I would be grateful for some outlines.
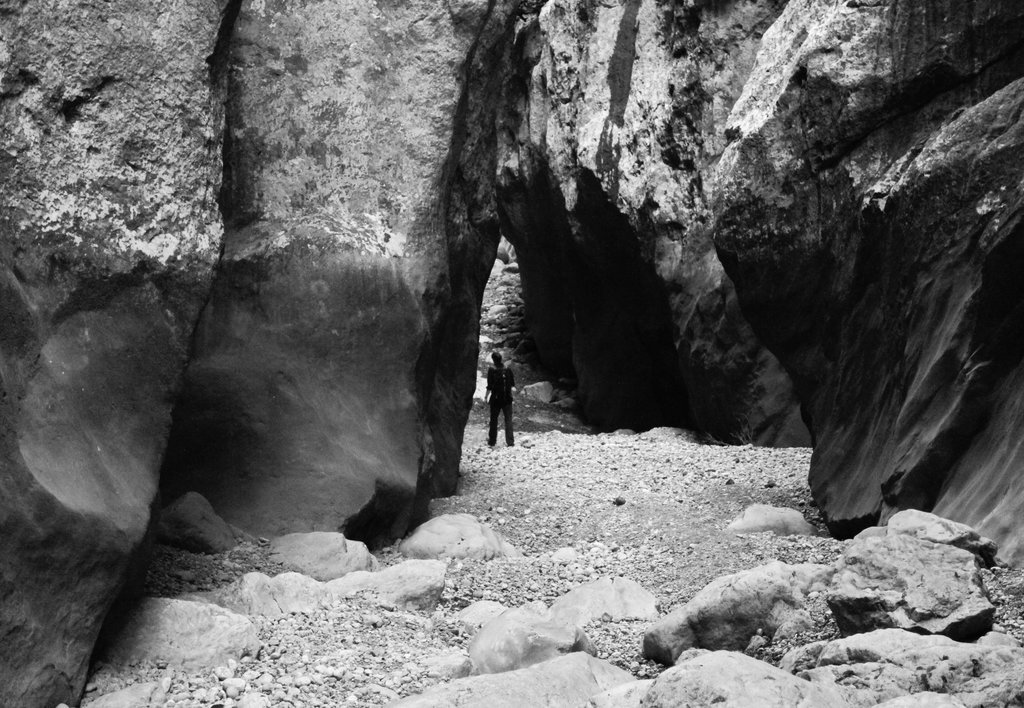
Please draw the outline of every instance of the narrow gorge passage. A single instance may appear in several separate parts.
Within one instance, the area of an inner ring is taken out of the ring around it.
[[[487,410],[480,387],[465,432],[458,495],[432,501],[430,515],[469,514],[498,532],[522,553],[523,557],[448,560],[437,607],[415,610],[361,596],[277,616],[250,615],[259,633],[255,655],[189,669],[145,661],[127,669],[100,661],[93,665],[84,705],[102,705],[97,697],[138,685],[157,685],[170,708],[206,708],[211,705],[320,707],[384,705],[449,681],[465,662],[474,632],[460,612],[485,600],[511,608],[542,602],[547,606],[570,591],[603,578],[629,578],[654,594],[661,616],[682,605],[714,579],[774,562],[829,564],[837,560],[847,543],[822,536],[729,533],[725,526],[754,502],[796,510],[821,533],[825,525],[810,496],[806,480],[811,450],[804,448],[775,449],[702,443],[686,430],[662,428],[639,434],[626,431],[598,434],[581,420],[571,401],[570,380],[554,381],[564,403],[540,401],[522,390],[550,376],[539,366],[524,327],[517,266],[496,262],[485,293],[481,331],[481,369],[491,348],[504,352],[520,383],[515,406],[517,445],[489,448],[486,443]],[[238,587],[240,578],[253,570],[273,576],[290,570],[273,555],[268,539],[252,538],[232,550],[207,556],[158,545],[145,590],[151,596],[192,599]],[[640,679],[657,677],[666,668],[643,657],[640,646],[651,620],[600,618],[582,627],[602,658]],[[812,624],[796,635],[750,646],[749,653],[774,665],[792,647],[838,637],[838,629],[821,592],[807,602]],[[1011,635],[1024,641],[1024,615],[1019,591],[1024,585],[1024,570],[984,571],[985,582],[998,605],[995,622]],[[376,551],[383,570],[408,562],[396,545]],[[289,600],[301,604],[301,591]]]

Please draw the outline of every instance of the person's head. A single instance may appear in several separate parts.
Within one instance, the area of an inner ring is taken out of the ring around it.
[[[496,366],[502,366],[502,358],[501,354],[497,352],[493,352],[491,356],[493,361]]]

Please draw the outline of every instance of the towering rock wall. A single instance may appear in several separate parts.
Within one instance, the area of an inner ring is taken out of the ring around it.
[[[473,390],[480,299],[499,236],[492,198],[494,101],[487,99],[514,2],[418,0],[399,4],[353,0],[244,2],[231,46],[223,207],[227,226],[225,249],[211,302],[204,312],[184,393],[177,406],[173,433],[163,479],[169,497],[193,488],[205,494],[224,517],[250,531],[269,534],[306,529],[345,529],[348,535],[374,541],[400,536],[431,495],[454,492],[462,433]]]
[[[208,0],[162,5],[128,0],[111,5],[31,0],[0,4],[0,635],[0,705],[33,707],[77,702],[95,637],[147,529],[173,402],[184,368],[190,336],[207,293],[222,234],[216,199],[220,181],[221,91],[216,46],[224,3]]]
[[[809,443],[788,378],[775,358],[760,344],[740,313],[733,287],[715,255],[702,175],[726,144],[724,120],[743,87],[761,35],[783,8],[784,2],[715,3],[705,6],[644,0],[552,0],[520,23],[517,39],[517,65],[506,90],[500,161],[499,194],[504,230],[516,246],[521,265],[527,317],[544,363],[562,374],[578,373],[581,401],[588,417],[604,428],[689,423],[724,440],[786,445]]]
[[[1010,0],[983,3],[791,0],[762,42],[753,74],[727,122],[731,139],[714,176],[716,243],[750,321],[793,376],[818,438],[811,469],[812,490],[836,533],[850,533],[898,507],[932,508],[999,540],[1008,557],[1024,560],[1024,506],[1022,384],[1024,380],[1024,228],[1021,221],[1024,190],[1024,4]]]

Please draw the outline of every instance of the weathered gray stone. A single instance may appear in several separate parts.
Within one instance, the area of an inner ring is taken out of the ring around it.
[[[102,695],[89,703],[89,708],[158,708],[165,705],[166,699],[166,692],[162,690],[158,682],[147,682],[134,685],[114,692]]]
[[[834,684],[816,683],[796,677],[768,664],[736,652],[714,651],[678,664],[662,673],[654,682],[640,703],[645,708],[704,708],[708,706],[776,708],[844,708],[850,705]]]
[[[160,511],[157,536],[159,541],[168,545],[199,553],[220,553],[233,548],[236,544],[235,536],[230,526],[218,516],[205,497],[195,492],[188,492]]]
[[[343,534],[332,532],[291,533],[271,541],[271,557],[290,569],[322,581],[328,581],[357,570],[375,571],[378,567],[378,561],[369,551],[364,543],[347,539]]]
[[[565,654],[582,651],[596,656],[596,649],[581,628],[552,619],[544,612],[527,606],[506,611],[483,625],[474,637],[469,647],[469,655],[473,662],[475,673],[485,674],[511,671],[549,660]]]
[[[399,545],[399,550],[403,555],[413,558],[471,558],[479,560],[489,560],[496,557],[520,557],[522,554],[490,527],[478,521],[472,514],[446,514],[431,519],[416,528],[414,532]]]
[[[641,708],[643,699],[654,680],[639,680],[634,682],[620,685],[591,697],[585,708]]]
[[[988,646],[1021,647],[1021,642],[1011,635],[1002,632],[990,631],[978,638],[975,642],[980,645]]]
[[[958,642],[940,635],[923,635],[896,629],[885,629],[856,635],[826,643],[810,666],[799,671],[798,675],[830,685],[837,681],[849,701],[855,705],[872,706],[893,698],[924,691],[949,694],[971,708],[1019,704],[1024,691],[1024,648],[990,647]]]
[[[509,609],[500,602],[489,600],[481,600],[471,604],[460,611],[456,616],[456,620],[464,633],[470,635],[474,634],[486,623]]]
[[[542,381],[529,384],[522,388],[522,395],[544,403],[549,403],[553,401],[554,397],[554,387],[549,381]]]
[[[126,665],[144,661],[162,662],[190,669],[205,669],[239,659],[245,655],[255,655],[260,646],[255,626],[248,618],[213,604],[165,598],[145,598],[130,611],[124,625],[110,641],[103,653],[103,659],[111,664]]]
[[[924,540],[905,534],[894,534],[883,537],[870,537],[852,542],[840,558],[826,599],[843,635],[892,627],[932,634],[943,634],[959,640],[975,639],[991,629],[995,610],[985,593],[974,554],[955,547]]]
[[[592,621],[606,616],[610,620],[616,621],[629,619],[636,620],[656,620],[658,616],[655,596],[637,583],[627,578],[616,577],[614,578],[601,578],[573,589],[555,600],[552,604],[549,613],[553,619],[570,625],[583,626]]]
[[[472,671],[472,663],[469,657],[461,652],[453,652],[424,659],[422,663],[428,676],[445,680],[454,680],[469,676]]]
[[[407,698],[392,704],[392,708],[469,708],[479,706],[491,708],[565,708],[569,706],[583,706],[590,696],[635,679],[626,672],[608,663],[581,652],[576,652],[522,669],[502,673],[468,677],[435,687],[419,695]]]
[[[800,512],[794,509],[777,507],[763,504],[753,504],[745,509],[738,517],[729,523],[726,530],[739,534],[746,533],[771,532],[777,535],[817,535],[817,530],[803,516]]]
[[[977,531],[970,527],[930,513],[912,509],[896,512],[887,522],[886,529],[888,533],[904,533],[929,541],[951,545],[974,553],[985,566],[990,567],[994,565],[998,547],[993,540],[980,536]]]
[[[323,583],[302,574],[291,572],[269,577],[263,573],[249,572],[226,587],[212,592],[210,597],[215,603],[239,613],[254,616],[276,617],[296,613],[311,613],[333,598]]]
[[[802,609],[806,593],[825,590],[835,570],[828,566],[812,564],[789,565],[776,561],[764,566],[719,578],[701,590],[688,602],[651,626],[645,633],[643,641],[643,656],[665,664],[672,664],[683,650],[692,648],[744,650],[758,630],[770,638],[780,626]]]
[[[356,571],[325,584],[326,590],[335,596],[341,598],[357,595],[372,598],[381,603],[408,609],[433,610],[439,602],[445,586],[446,563],[438,560],[408,560],[376,572]]]
[[[937,693],[928,691],[890,699],[875,705],[874,708],[966,708],[965,704],[957,698],[944,693]]]

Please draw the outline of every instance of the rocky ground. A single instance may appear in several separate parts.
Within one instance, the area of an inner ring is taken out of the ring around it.
[[[539,402],[520,396],[516,403],[517,446],[488,448],[485,437],[486,411],[478,400],[467,426],[459,495],[433,502],[432,514],[468,512],[497,530],[526,555],[522,558],[450,562],[443,599],[434,613],[402,611],[355,599],[304,615],[256,619],[263,650],[237,665],[190,670],[158,665],[117,668],[96,664],[90,679],[85,706],[101,695],[144,680],[162,682],[169,706],[237,706],[224,676],[231,673],[277,706],[383,705],[445,680],[436,658],[465,653],[469,640],[456,619],[457,612],[478,599],[497,600],[510,608],[537,599],[548,603],[578,585],[600,577],[621,576],[635,580],[657,596],[662,613],[684,603],[712,579],[776,559],[790,563],[835,561],[845,544],[824,536],[735,535],[724,531],[727,524],[752,502],[794,508],[820,530],[823,525],[806,487],[810,450],[716,446],[678,429],[595,434],[575,414],[571,405]],[[149,595],[172,596],[224,586],[250,569],[273,575],[283,570],[270,557],[266,539],[254,539],[225,554],[200,555],[159,547],[146,584]],[[643,679],[657,675],[664,668],[640,657],[641,639],[649,621],[595,621],[584,627],[601,656]],[[486,313],[484,337],[509,354],[522,344],[521,313],[514,273],[498,274],[489,287],[489,305],[505,305],[502,330]],[[997,609],[996,624],[1024,641],[1024,571],[999,569],[983,574]],[[749,653],[774,664],[790,646],[839,634],[822,597],[810,601],[816,628],[782,643],[750,648]],[[521,385],[542,379],[544,374],[526,354],[513,360]],[[375,553],[385,566],[402,560],[395,546]],[[571,382],[561,382],[563,401],[572,397]],[[561,552],[557,562],[551,554],[570,546],[576,553]]]

